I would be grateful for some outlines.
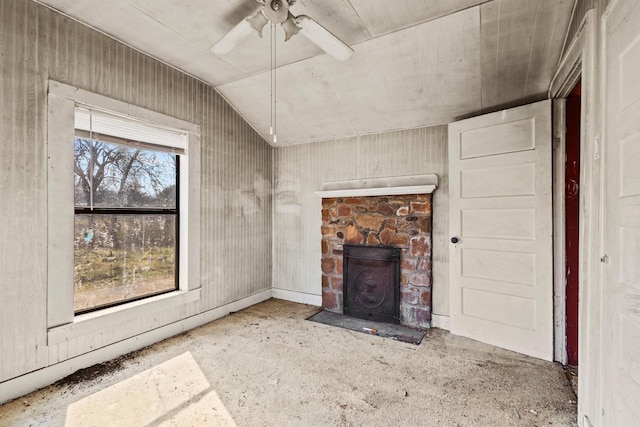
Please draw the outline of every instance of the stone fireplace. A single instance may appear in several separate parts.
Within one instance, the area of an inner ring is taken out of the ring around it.
[[[432,226],[431,195],[437,184],[437,178],[434,174],[408,177],[400,177],[328,183],[323,185],[323,191],[315,193],[322,197],[322,258],[321,262],[322,276],[322,306],[327,310],[338,313],[344,313],[343,257],[345,245],[398,248],[400,252],[400,265],[399,320],[401,325],[417,328],[429,328],[431,324],[431,235]]]

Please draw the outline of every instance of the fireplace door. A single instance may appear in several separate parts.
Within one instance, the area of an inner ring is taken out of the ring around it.
[[[387,323],[399,324],[399,304],[400,248],[377,246],[343,245],[343,270],[344,314],[353,317]]]

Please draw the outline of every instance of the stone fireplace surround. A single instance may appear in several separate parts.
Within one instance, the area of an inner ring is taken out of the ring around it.
[[[400,283],[400,324],[415,328],[429,328],[431,324],[431,279],[432,275],[431,260],[431,232],[432,228],[431,193],[437,188],[437,175],[425,175],[333,182],[324,183],[317,195],[322,197],[322,261],[322,305],[325,310],[343,314],[343,244],[354,244],[370,246],[391,246],[401,248]]]

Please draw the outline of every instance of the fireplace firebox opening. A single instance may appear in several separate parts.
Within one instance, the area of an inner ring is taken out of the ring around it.
[[[394,247],[350,245],[344,245],[343,252],[344,314],[350,316],[373,321],[399,324],[400,263],[401,249]]]

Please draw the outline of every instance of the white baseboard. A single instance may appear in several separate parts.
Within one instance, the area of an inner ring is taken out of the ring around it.
[[[223,317],[232,312],[235,312],[272,298],[272,290],[270,289],[234,302],[150,331],[76,357],[0,383],[0,404],[51,384],[69,375],[78,370],[111,360],[120,356],[145,347],[165,339]]]
[[[308,304],[318,306],[322,306],[322,295],[316,295],[274,288],[272,291],[272,297],[278,299],[299,303]]]
[[[437,328],[443,329],[449,331],[450,329],[450,316],[432,314],[432,322],[431,320],[432,327]]]

